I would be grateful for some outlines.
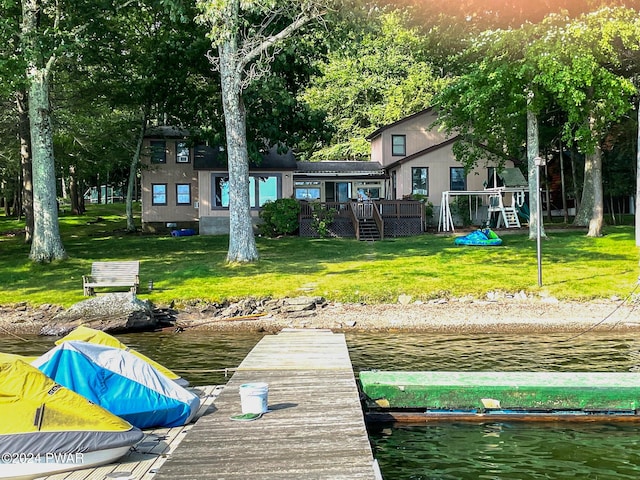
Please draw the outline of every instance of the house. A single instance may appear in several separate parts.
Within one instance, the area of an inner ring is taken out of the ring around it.
[[[296,162],[292,152],[278,152],[276,148],[263,152],[261,160],[250,164],[250,188],[251,214],[258,223],[260,207],[267,201],[282,198],[295,198],[302,202],[301,235],[311,235],[311,200],[336,210],[334,235],[371,239],[420,233],[425,230],[424,201],[430,202],[438,216],[444,191],[482,191],[494,175],[492,167],[479,166],[468,172],[455,158],[452,148],[456,138],[431,127],[437,118],[435,110],[427,109],[380,128],[367,137],[371,144],[371,161]],[[146,136],[142,175],[142,224],[145,231],[161,231],[176,228],[195,228],[202,234],[223,234],[229,231],[228,200],[228,173],[223,149],[206,145],[190,145],[188,132],[177,128],[163,126],[150,129]]]
[[[438,117],[435,109],[429,108],[377,129],[367,137],[371,144],[371,160],[380,163],[384,169],[387,177],[386,192],[390,199],[422,198],[434,205],[434,216],[439,218],[439,230],[453,230],[454,223],[466,223],[467,211],[451,214],[450,199],[461,198],[468,206],[468,217],[470,222],[478,224],[488,223],[493,215],[499,214],[498,227],[501,220],[506,227],[519,227],[517,208],[524,197],[524,187],[520,184],[505,188],[504,169],[514,175],[513,162],[506,162],[498,173],[495,165],[477,165],[467,172],[463,164],[456,160],[452,146],[459,137],[448,135],[433,126]]]
[[[433,127],[438,115],[432,107],[380,128],[367,137],[371,144],[371,160],[382,164],[387,176],[387,184],[388,198],[393,199],[416,197],[426,198],[438,208],[444,191],[473,191],[482,190],[491,181],[494,168],[479,165],[467,173],[463,165],[456,160],[452,147],[458,137],[449,135]]]
[[[145,231],[158,232],[187,228],[196,230],[201,234],[225,234],[229,232],[228,198],[228,173],[224,149],[203,144],[191,145],[187,131],[173,127],[161,126],[150,129],[145,136],[142,174],[141,178],[142,226]],[[293,191],[293,173],[296,169],[296,162],[292,152],[280,153],[275,149],[262,153],[260,162],[252,162],[250,166],[250,190],[251,213],[257,223],[260,206],[267,201],[291,196]]]

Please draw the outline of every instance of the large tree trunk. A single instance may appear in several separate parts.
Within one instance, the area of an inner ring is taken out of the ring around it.
[[[635,243],[637,247],[640,247],[640,102],[637,107],[637,136],[636,169],[636,184],[635,207]]]
[[[559,140],[559,158],[560,164],[561,186],[562,205],[563,215],[563,220],[566,225],[568,222],[568,214],[567,199],[565,178],[564,163],[563,145],[562,140]]]
[[[29,118],[27,100],[27,95],[25,91],[16,92],[16,101],[19,117],[20,155],[21,159],[22,193],[21,207],[25,218],[25,242],[29,244],[32,240],[34,226],[33,213],[33,198],[32,165],[30,131]]]
[[[71,212],[75,215],[81,215],[83,212],[80,203],[80,195],[78,183],[77,172],[75,165],[69,165],[69,195]]]
[[[29,257],[35,262],[47,262],[66,258],[59,231],[56,189],[56,180],[53,149],[53,136],[50,113],[49,82],[50,71],[55,61],[54,55],[45,61],[41,50],[44,38],[40,38],[39,22],[42,6],[40,0],[22,0],[23,19],[22,26],[22,45],[27,65],[28,97],[31,143],[33,186],[33,208],[34,228]]]
[[[144,137],[148,121],[148,108],[145,107],[142,112],[142,116],[139,133],[134,154],[133,155],[129,168],[129,176],[127,188],[126,205],[126,210],[127,224],[126,231],[135,233],[136,229],[133,210],[134,191],[136,183],[136,177],[140,160]]]
[[[237,61],[237,43],[232,39],[223,43],[219,49],[221,82],[226,135],[229,173],[229,218],[230,222],[229,241],[229,247],[227,257],[227,262],[252,262],[259,258],[254,235],[250,209],[249,184],[249,166],[246,133],[246,123],[244,107],[242,100],[241,74]]]
[[[527,108],[527,148],[528,170],[529,202],[530,213],[529,222],[529,239],[536,239],[538,232],[538,223],[540,223],[540,233],[541,237],[546,237],[541,216],[538,211],[538,206],[540,198],[540,193],[538,187],[537,175],[540,175],[539,167],[535,165],[535,158],[539,156],[539,146],[538,123],[536,114],[531,110]]]
[[[580,208],[573,223],[578,226],[589,226],[587,236],[592,237],[598,237],[602,235],[602,229],[604,221],[604,201],[602,177],[602,153],[599,143],[592,153],[587,154],[585,158],[584,183]],[[594,120],[590,118],[590,125],[594,125]],[[591,135],[598,135],[595,131]]]
[[[49,262],[66,258],[67,256],[62,244],[59,231],[56,189],[56,179],[54,162],[52,129],[50,115],[49,88],[46,70],[32,68],[28,95],[33,161],[32,160],[34,196],[34,233],[29,257],[35,262]]]

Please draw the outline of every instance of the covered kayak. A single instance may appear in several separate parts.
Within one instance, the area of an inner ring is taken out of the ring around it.
[[[0,352],[0,361],[1,363],[14,361],[15,360],[21,360],[26,363],[30,363],[31,362],[37,358],[37,356],[25,356],[17,354],[8,353]]]
[[[164,427],[173,427],[188,423],[196,413],[200,403],[198,396],[170,380],[145,361],[125,350],[81,341],[65,341],[35,360],[31,364],[60,384],[82,395],[91,401],[103,407],[139,428]]]
[[[418,372],[362,371],[358,378],[368,406],[378,409],[422,411],[427,414],[448,416],[470,414],[496,415],[537,415],[550,414],[578,416],[622,416],[640,420],[640,373],[628,372],[457,372],[432,371]]]
[[[502,239],[492,230],[487,228],[487,229],[476,230],[464,236],[455,238],[454,243],[457,245],[488,246],[498,246],[502,244]]]
[[[139,429],[76,393],[58,384],[37,369],[18,359],[0,362],[0,453],[0,479],[30,479],[61,472],[92,467],[115,461],[129,451],[144,435]]]
[[[105,332],[80,325],[64,337],[56,341],[55,344],[59,345],[65,341],[76,340],[103,345],[125,350],[135,355],[150,364],[167,377],[182,386],[188,386],[189,382],[178,375],[169,369],[139,352],[127,346],[116,338]]]

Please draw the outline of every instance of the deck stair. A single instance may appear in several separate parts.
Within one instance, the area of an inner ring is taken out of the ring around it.
[[[381,238],[380,232],[375,222],[371,219],[364,219],[359,222],[359,240],[364,241],[373,241],[380,240]]]

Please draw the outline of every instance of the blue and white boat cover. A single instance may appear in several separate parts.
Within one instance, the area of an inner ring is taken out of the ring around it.
[[[148,363],[127,351],[112,347],[80,341],[65,341],[32,362],[33,365],[60,384],[80,394],[139,428],[164,427],[172,427],[186,424],[192,419],[200,405],[198,396],[169,379]]]

